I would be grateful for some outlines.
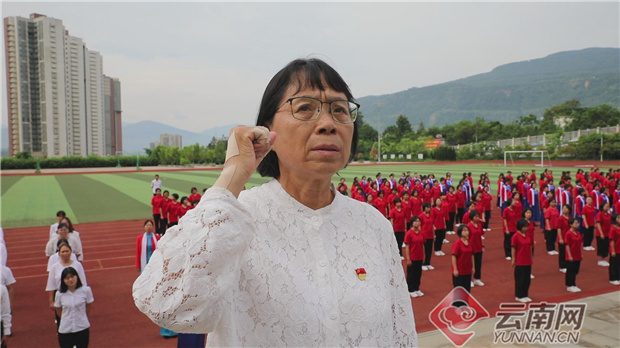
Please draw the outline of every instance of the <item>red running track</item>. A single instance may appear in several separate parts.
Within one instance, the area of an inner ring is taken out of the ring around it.
[[[138,274],[134,266],[136,236],[142,233],[142,220],[76,224],[83,242],[85,259],[83,263],[89,283],[93,290],[95,299],[90,316],[91,328],[91,347],[176,347],[176,339],[165,339],[159,336],[159,328],[135,308],[131,294],[131,287]],[[49,226],[5,230],[5,239],[8,250],[8,264],[17,280],[13,308],[13,335],[8,345],[15,347],[53,347],[57,345],[53,313],[48,307],[45,286],[47,278],[44,248],[49,232]],[[537,277],[531,281],[530,297],[535,301],[561,302],[620,290],[618,286],[609,285],[607,268],[597,266],[595,252],[585,252],[577,284],[583,291],[577,294],[567,292],[564,285],[564,275],[558,271],[557,256],[550,256],[545,253],[542,231],[537,230],[533,273]],[[472,294],[493,316],[501,303],[514,301],[514,284],[510,262],[503,258],[503,238],[500,227],[499,210],[495,209],[492,214],[491,225],[492,231],[486,233],[482,272],[483,287],[473,287]],[[434,326],[428,321],[428,313],[452,290],[450,267],[450,244],[443,244],[443,251],[448,255],[441,257],[432,256],[432,263],[436,270],[423,272],[421,290],[425,293],[424,297],[412,299],[412,304],[416,319],[416,325],[419,332],[433,330]],[[448,235],[448,240],[454,242],[456,235]]]

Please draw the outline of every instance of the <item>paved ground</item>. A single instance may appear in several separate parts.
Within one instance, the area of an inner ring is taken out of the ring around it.
[[[620,291],[615,291],[610,293],[574,300],[566,303],[586,303],[587,307],[586,314],[578,344],[562,345],[523,344],[519,347],[620,347]],[[499,319],[498,317],[488,319],[477,322],[472,328],[476,335],[465,345],[472,347],[489,347],[493,346],[512,347],[517,345],[501,344],[493,344],[494,336],[494,328]],[[455,347],[439,330],[433,330],[419,334],[419,343],[420,347]]]

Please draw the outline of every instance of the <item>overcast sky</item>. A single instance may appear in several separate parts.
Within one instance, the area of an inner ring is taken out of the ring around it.
[[[312,56],[324,59],[340,72],[356,97],[393,93],[413,87],[427,86],[490,71],[497,65],[543,57],[556,52],[594,47],[620,47],[620,6],[618,1],[601,2],[441,3],[293,3],[169,3],[149,2],[131,3],[55,2],[33,3],[2,1],[2,16],[27,16],[35,12],[61,20],[71,35],[82,38],[90,49],[102,53],[105,74],[121,79],[123,122],[154,120],[193,132],[233,123],[253,124],[263,90],[272,76],[293,58]],[[2,124],[7,125],[4,53],[2,55]]]

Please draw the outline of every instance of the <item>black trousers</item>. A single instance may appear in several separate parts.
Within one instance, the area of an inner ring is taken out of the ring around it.
[[[470,274],[455,276],[452,274],[453,285],[455,288],[459,286],[462,287],[469,292],[471,291],[471,277],[472,275]]]
[[[405,233],[404,231],[396,231],[394,233],[397,245],[398,250],[401,257],[403,256],[402,245],[404,241]]]
[[[587,228],[584,228],[583,241],[583,245],[584,247],[589,246],[591,246],[592,242],[594,238],[594,226],[591,226]]]
[[[483,225],[483,229],[487,229],[489,228],[489,224],[491,215],[491,211],[489,210],[487,210],[484,212],[485,216],[485,221]]]
[[[511,257],[511,242],[512,236],[516,233],[514,232],[510,232],[508,233],[504,233],[504,245],[505,257]]]
[[[610,263],[609,270],[609,280],[612,281],[620,281],[620,255],[616,254],[616,256],[611,256],[610,254],[609,263]]]
[[[475,269],[473,278],[476,279],[480,280],[481,278],[481,272],[482,260],[483,252],[477,252],[473,254],[474,260],[474,267]]]
[[[164,235],[166,230],[167,230],[168,226],[168,219],[166,218],[162,218],[160,224],[161,229],[157,233],[161,235]]]
[[[576,286],[576,277],[579,272],[580,269],[580,265],[581,261],[567,261],[567,271],[565,275],[565,284],[567,287],[572,286]]]
[[[446,220],[446,230],[449,231],[454,231],[454,227],[456,212],[449,212],[449,218],[450,219]]]
[[[426,266],[430,265],[431,257],[432,255],[433,239],[426,239],[424,244],[424,248],[425,258],[423,264],[424,265]]]
[[[153,218],[155,226],[154,227],[156,233],[160,233],[161,229],[161,215],[159,214],[153,214]]]
[[[557,239],[557,229],[553,229],[551,230],[544,230],[545,242],[547,251],[554,251],[555,249],[555,243]]]
[[[462,219],[464,214],[465,208],[457,208],[456,221],[456,223],[460,224],[462,221]]]
[[[520,298],[528,297],[530,284],[531,284],[531,264],[526,266],[517,266],[514,268],[515,290],[515,297]]]
[[[64,333],[58,333],[58,338],[59,344],[61,348],[73,348],[74,346],[78,348],[87,348],[89,343],[89,328],[78,332],[72,333],[62,334]]]
[[[412,265],[407,267],[407,278],[408,290],[410,293],[416,291],[420,289],[422,270],[422,266],[423,260],[411,260]]]
[[[435,232],[434,251],[441,251],[443,243],[444,238],[445,240],[446,230],[444,229],[436,229]]]
[[[563,243],[558,243],[559,255],[558,253],[559,268],[562,269],[566,269],[567,267],[567,262],[565,258],[566,250],[565,244]]]
[[[597,236],[597,255],[602,257],[605,258],[608,256],[609,252],[609,237],[607,236],[603,238],[599,236]]]

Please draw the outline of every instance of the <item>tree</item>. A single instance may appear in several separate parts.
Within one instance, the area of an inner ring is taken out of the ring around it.
[[[407,117],[401,114],[402,115],[399,115],[396,121],[396,126],[398,130],[397,136],[400,138],[409,135],[413,132],[411,124]]]
[[[620,111],[608,104],[603,104],[595,107],[587,108],[582,113],[575,113],[571,122],[566,128],[566,130],[574,130],[591,128],[602,127],[620,124]]]
[[[426,135],[426,133],[424,123],[423,121],[420,121],[417,129],[417,133],[418,137],[421,136]]]
[[[376,141],[378,136],[378,132],[369,124],[368,123],[364,123],[361,127],[359,131],[359,138],[360,140],[371,141]]]
[[[31,154],[27,151],[20,151],[22,152],[17,152],[14,157],[18,159],[28,159],[32,158]]]

